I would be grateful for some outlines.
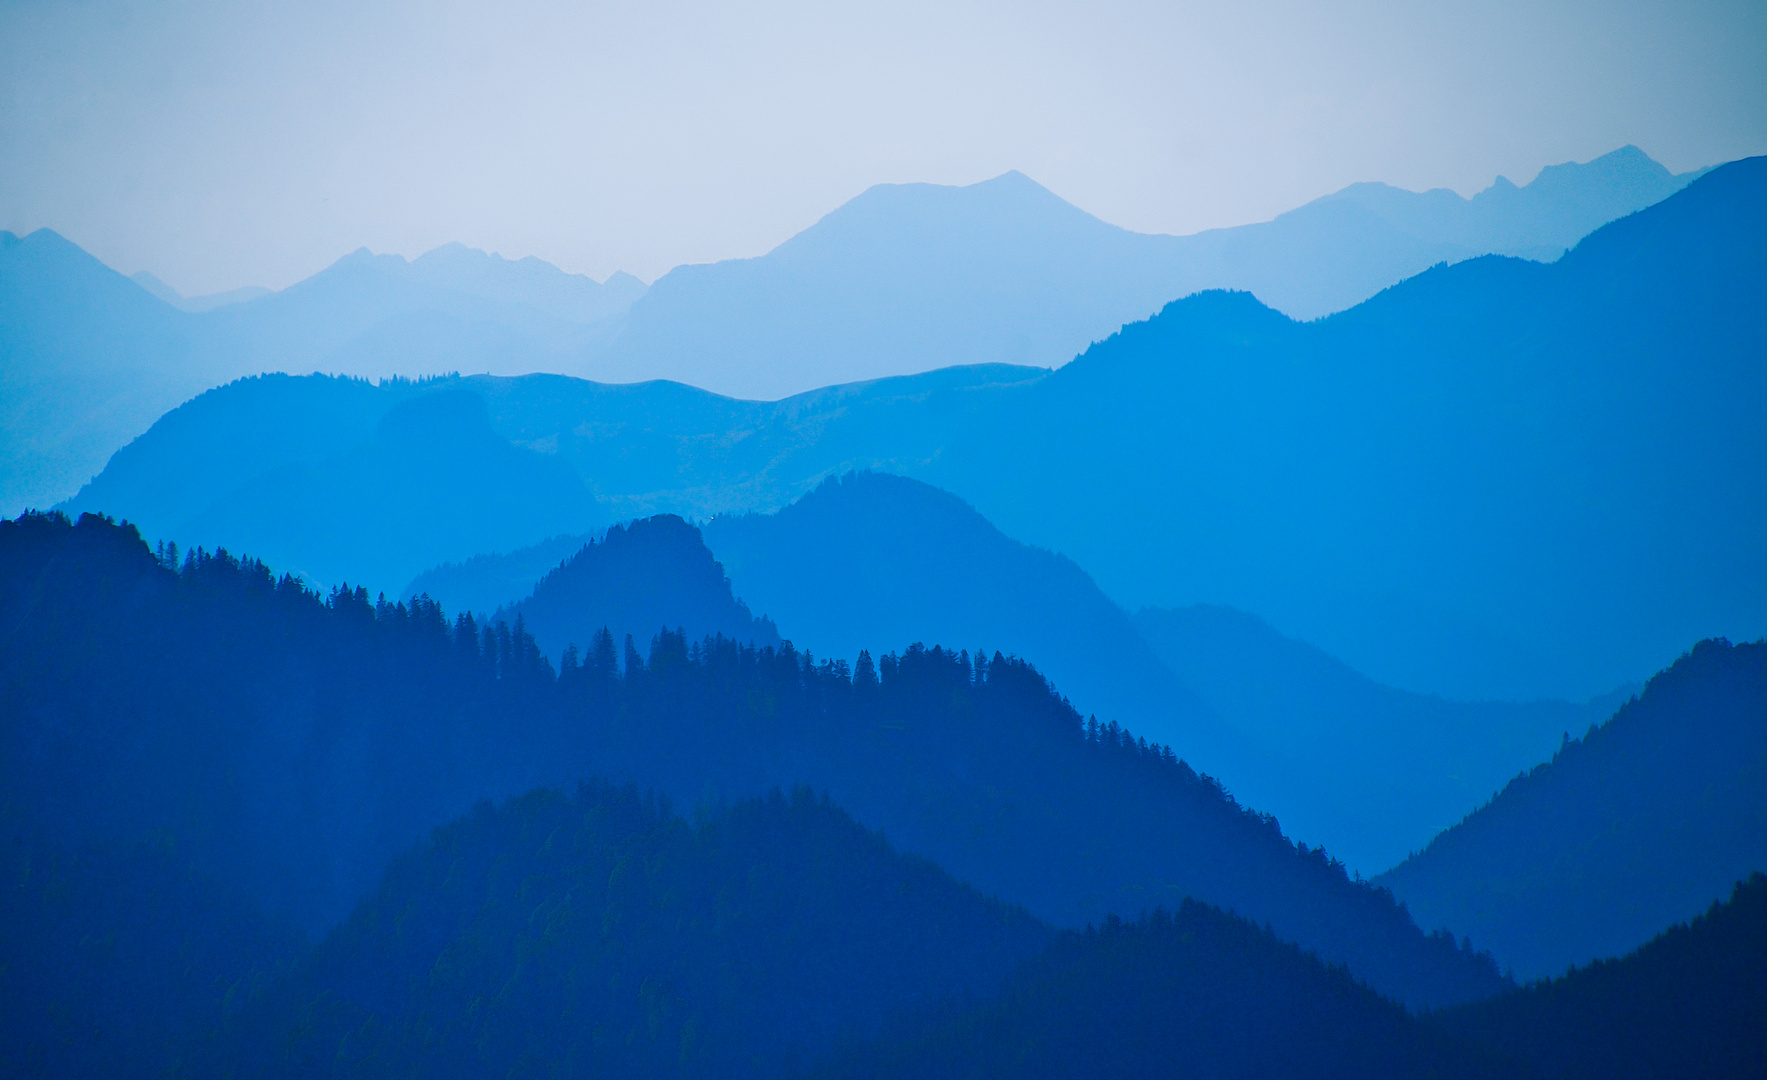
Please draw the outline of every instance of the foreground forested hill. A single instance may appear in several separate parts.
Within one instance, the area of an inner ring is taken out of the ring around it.
[[[1449,1010],[1438,1017],[1443,1027],[1463,1038],[1507,1051],[1554,1080],[1642,1080],[1659,1077],[1752,1077],[1767,1074],[1767,878],[1755,873],[1689,923],[1674,925],[1628,956],[1600,961],[1492,1000]]]
[[[590,782],[573,794],[539,790],[497,807],[481,805],[395,862],[375,891],[286,979],[250,1003],[214,1042],[193,1055],[205,1073],[300,1077],[455,1077],[577,1075],[732,1078],[781,1077],[824,1056],[839,1043],[872,1036],[894,1012],[992,994],[1002,978],[1044,946],[1050,931],[1020,910],[981,896],[925,860],[905,856],[806,789],[738,803],[689,823],[638,792]]]
[[[762,650],[659,633],[646,655],[603,636],[582,646],[582,661],[555,673],[523,629],[448,622],[432,604],[394,605],[341,589],[325,601],[259,565],[213,555],[186,556],[177,571],[159,562],[131,529],[94,518],[29,517],[0,526],[0,688],[4,704],[0,775],[34,834],[62,848],[97,840],[166,842],[194,872],[225,875],[265,910],[319,933],[348,913],[396,852],[478,800],[597,774],[650,786],[692,805],[808,782],[908,851],[934,858],[962,879],[1070,927],[1196,897],[1260,921],[1409,1004],[1439,1004],[1493,993],[1503,985],[1490,961],[1419,931],[1388,895],[1351,879],[1320,851],[1290,844],[1274,820],[1241,806],[1170,751],[1077,715],[1026,662],[914,646],[897,655],[820,662],[787,646]]]
[[[1666,926],[1689,918],[1725,894],[1735,881],[1767,868],[1767,643],[1737,644],[1709,639],[1650,680],[1641,694],[1579,740],[1567,742],[1552,760],[1515,779],[1487,804],[1382,878],[1425,925],[1452,925],[1528,979],[1563,972],[1568,966],[1629,952]]]

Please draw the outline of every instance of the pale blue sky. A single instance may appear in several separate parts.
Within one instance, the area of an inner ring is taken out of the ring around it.
[[[358,246],[413,255],[451,239],[600,276],[622,268],[649,279],[678,263],[761,253],[874,182],[973,182],[1016,167],[1102,219],[1142,231],[1183,232],[1262,219],[1358,179],[1474,192],[1501,173],[1523,183],[1541,167],[1634,143],[1678,171],[1767,150],[1767,2],[1416,3],[756,3],[358,3],[0,2],[0,229],[56,228],[122,270],[150,269],[187,293],[293,282]]]

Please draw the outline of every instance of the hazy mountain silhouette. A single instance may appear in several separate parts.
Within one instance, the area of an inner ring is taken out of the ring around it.
[[[806,653],[657,634],[648,655],[599,636],[556,672],[522,630],[446,619],[432,603],[374,604],[364,590],[335,590],[327,601],[258,563],[195,552],[175,572],[126,526],[48,516],[0,524],[0,774],[12,813],[39,843],[64,851],[107,842],[159,844],[193,874],[222,876],[266,910],[320,933],[366,894],[390,856],[476,801],[597,774],[654,788],[689,804],[715,805],[802,782],[827,793],[860,821],[988,891],[1066,926],[1197,896],[1245,915],[1411,1005],[1439,1005],[1495,993],[1505,986],[1488,960],[1419,930],[1388,894],[1352,879],[1320,850],[1289,844],[1268,817],[1243,808],[1172,752],[1111,724],[1086,724],[1028,663],[911,646],[900,654],[815,663]]]
[[[1367,875],[1392,866],[1483,803],[1518,772],[1552,756],[1563,734],[1606,720],[1625,697],[1608,696],[1582,705],[1559,701],[1511,702],[1457,702],[1383,686],[1311,645],[1283,636],[1255,615],[1227,608],[1200,606],[1183,609],[1143,609],[1132,618],[1136,629],[1167,668],[1232,729],[1230,738],[1240,745],[1236,765],[1220,767],[1242,799],[1275,812],[1291,835],[1325,844],[1333,853]]]
[[[874,186],[762,257],[675,268],[632,307],[619,336],[579,371],[604,382],[666,378],[741,397],[777,398],[825,384],[898,375],[952,364],[986,362],[1058,366],[1125,323],[1145,318],[1170,300],[1209,288],[1243,289],[1296,318],[1313,318],[1351,306],[1433,265],[1489,253],[1555,258],[1593,228],[1669,196],[1693,176],[1677,177],[1631,146],[1586,164],[1554,166],[1523,189],[1502,180],[1470,201],[1443,189],[1420,194],[1376,184],[1358,185],[1263,223],[1181,237],[1132,233],[1087,215],[1016,171],[961,189],[922,184]]]
[[[185,370],[180,361],[188,350],[188,319],[52,231],[41,229],[23,238],[0,231],[0,513],[15,513],[26,505],[47,506],[63,498],[97,470],[116,449],[147,428],[158,415],[213,382],[210,372]]]
[[[1222,778],[1242,801],[1276,815],[1288,836],[1325,847],[1358,871],[1371,874],[1390,867],[1487,799],[1518,771],[1550,757],[1563,733],[1607,718],[1616,702],[1591,709],[1562,702],[1461,704],[1382,687],[1317,650],[1278,635],[1254,616],[1223,609],[1139,613],[1132,621],[1071,560],[1012,541],[956,497],[903,477],[864,473],[828,481],[776,515],[723,515],[705,525],[705,536],[740,595],[778,620],[795,644],[837,656],[916,635],[1032,657],[1083,714],[1094,713],[1180,747],[1190,761]]]
[[[616,643],[629,637],[646,645],[661,630],[684,631],[690,641],[715,636],[762,647],[777,647],[782,639],[772,620],[754,617],[747,605],[732,595],[731,583],[702,541],[699,530],[674,515],[665,515],[610,527],[599,543],[592,541],[580,547],[538,581],[528,586],[529,595],[495,610],[494,619],[514,624],[519,619],[549,658],[559,658],[567,647],[590,648],[597,632],[606,629]],[[409,588],[418,589],[421,577]]]
[[[1009,535],[1073,558],[1116,602],[1133,607],[1215,603],[1255,612],[1285,633],[1316,644],[1384,684],[1464,699],[1586,698],[1642,677],[1703,635],[1755,636],[1767,629],[1767,553],[1750,547],[1767,517],[1767,436],[1756,419],[1767,410],[1766,329],[1749,314],[1767,287],[1767,162],[1753,159],[1718,168],[1656,206],[1602,228],[1556,264],[1486,257],[1427,272],[1321,323],[1296,324],[1244,294],[1202,293],[1126,329],[1054,373],[982,366],[827,389],[776,403],[740,402],[665,382],[615,388],[560,378],[468,380],[504,436],[572,463],[619,517],[671,512],[693,517],[782,507],[829,476],[865,467],[915,476],[962,497]],[[102,475],[73,507],[107,509],[169,536],[134,482]],[[133,452],[156,455],[152,433]]]
[[[1189,761],[1238,783],[1215,717],[1164,667],[1139,636],[1127,615],[1099,591],[1084,571],[1065,558],[1011,541],[957,497],[903,477],[863,472],[829,480],[790,506],[770,515],[721,516],[704,526],[705,541],[726,569],[737,593],[782,625],[795,644],[825,655],[849,656],[905,639],[964,643],[986,656],[995,651],[1032,658],[1083,715],[1094,714],[1182,748]],[[1320,836],[1295,834],[1316,843]]]
[[[380,417],[372,435],[362,443],[317,462],[291,464],[257,474],[166,532],[188,544],[228,545],[259,551],[312,581],[330,586],[348,580],[390,593],[425,568],[480,552],[516,549],[544,536],[583,531],[608,519],[578,475],[563,461],[509,444],[491,429],[482,399],[466,390],[445,390],[413,394]]]
[[[953,423],[982,400],[987,390],[1045,376],[1039,369],[977,366],[822,390],[776,403],[744,402],[671,383],[613,386],[550,375],[369,382],[340,377],[271,375],[245,379],[209,391],[172,411],[123,449],[64,509],[103,508],[138,524],[149,535],[185,540],[180,526],[258,475],[295,466],[312,466],[367,441],[384,413],[416,394],[463,388],[484,398],[494,427],[513,443],[571,463],[622,519],[670,511],[703,518],[736,501],[778,506],[804,492],[830,452],[867,465],[879,461],[905,468],[935,451]],[[731,440],[731,430],[765,430],[765,439]]]
[[[513,261],[451,243],[412,260],[360,250],[294,286],[263,296],[249,289],[186,299],[145,271],[132,284],[191,317],[169,320],[121,284],[125,279],[50,231],[0,238],[0,348],[10,404],[0,436],[11,458],[0,472],[0,513],[61,501],[158,416],[204,389],[258,373],[326,371],[372,377],[548,370],[622,381],[668,377],[723,391],[770,398],[833,383],[990,360],[1057,366],[1099,338],[1198,288],[1240,287],[1301,318],[1341,309],[1435,263],[1490,252],[1555,255],[1591,228],[1664,197],[1685,181],[1628,147],[1586,165],[1553,166],[1523,189],[1502,183],[1469,201],[1444,190],[1420,194],[1361,184],[1263,224],[1181,237],[1134,234],[1091,218],[1016,172],[969,188],[887,185],[872,189],[762,258],[679,268],[661,280],[658,295],[625,315],[646,287],[625,273],[599,283],[531,258]]]
[[[1649,681],[1642,694],[1580,740],[1568,741],[1552,760],[1515,779],[1488,804],[1437,838],[1423,851],[1377,879],[1394,890],[1424,926],[1451,925],[1523,977],[1545,976],[1594,959],[1625,954],[1671,923],[1686,920],[1726,893],[1732,883],[1767,865],[1767,745],[1767,644],[1737,645],[1709,640]]]
[[[1673,1076],[1733,1078],[1759,1077],[1767,1066],[1767,902],[1767,879],[1758,874],[1736,884],[1730,896],[1687,923],[1672,927],[1623,959],[1602,961],[1508,995],[1437,1014],[1441,1026],[1467,1039],[1498,1048],[1536,1067],[1542,1076],[1578,1080],[1637,1080]]]
[[[482,620],[503,607],[532,594],[537,583],[599,537],[594,534],[554,536],[536,544],[503,553],[485,553],[434,567],[416,576],[400,593],[401,600],[408,602],[423,594],[450,612],[471,613]]]
[[[245,290],[187,299],[143,271],[135,284],[189,315],[169,344],[159,323],[90,284],[56,292],[57,273],[28,252],[54,233],[38,231],[0,272],[0,345],[12,366],[53,368],[67,376],[98,380],[111,407],[93,410],[94,393],[44,385],[18,397],[16,490],[0,489],[0,511],[53,503],[99,469],[105,456],[191,394],[238,377],[272,371],[419,377],[453,370],[516,373],[541,369],[625,380],[669,377],[724,391],[771,397],[830,383],[996,359],[1056,366],[1127,321],[1143,318],[1171,299],[1203,288],[1248,288],[1278,308],[1304,318],[1343,308],[1436,262],[1485,253],[1554,254],[1603,221],[1656,201],[1684,182],[1630,147],[1585,165],[1554,166],[1524,189],[1502,183],[1469,201],[1444,191],[1419,194],[1360,184],[1267,223],[1183,237],[1137,235],[1099,222],[1015,173],[966,189],[884,186],[867,192],[765,257],[673,271],[655,300],[624,316],[645,287],[624,273],[599,284],[529,257],[515,262],[453,244],[411,261],[359,251],[295,286],[262,297]],[[81,252],[93,276],[121,278]],[[70,335],[53,329],[72,321],[91,324]],[[105,347],[86,340],[101,327],[111,340]]]
[[[273,290],[255,286],[242,287],[217,293],[193,297],[186,297],[150,272],[145,270],[129,275],[129,279],[157,298],[182,311],[197,313],[269,295]]]
[[[65,498],[99,470],[113,452],[147,429],[158,416],[205,389],[260,372],[322,370],[376,376],[419,376],[454,370],[524,371],[575,356],[611,330],[611,321],[644,290],[637,280],[618,273],[601,285],[530,258],[515,263],[451,244],[412,261],[360,251],[295,286],[271,294],[244,296],[249,290],[187,300],[148,273],[127,279],[46,228],[23,238],[0,233],[0,442],[0,512],[48,505]]]
[[[956,497],[902,477],[863,473],[830,480],[776,515],[724,515],[704,525],[707,553],[688,527],[669,521],[678,553],[663,565],[624,570],[635,584],[601,581],[568,602],[545,607],[576,613],[568,633],[547,626],[530,603],[493,602],[489,596],[521,597],[583,541],[567,537],[501,556],[483,556],[421,575],[403,590],[407,598],[423,592],[450,608],[525,614],[528,628],[554,660],[569,641],[584,647],[606,621],[618,643],[630,632],[642,643],[663,626],[686,625],[690,638],[714,631],[739,640],[777,641],[749,631],[747,608],[731,616],[730,590],[779,620],[795,645],[825,656],[845,656],[917,636],[1033,658],[1082,714],[1094,714],[1180,748],[1190,762],[1224,779],[1241,801],[1276,815],[1288,836],[1326,849],[1366,875],[1389,868],[1482,803],[1516,773],[1550,757],[1564,733],[1607,718],[1617,702],[1453,703],[1380,686],[1310,646],[1282,637],[1254,616],[1226,609],[1142,612],[1132,620],[1067,559],[1011,541]],[[642,618],[610,617],[614,596],[630,588],[642,596]],[[670,577],[701,583],[686,596],[668,584]],[[712,570],[715,553],[731,580]]]
[[[1168,606],[1204,600],[1252,611],[1387,684],[1467,698],[1585,697],[1656,669],[1687,641],[1719,631],[1750,637],[1767,629],[1767,552],[1755,543],[1767,518],[1767,429],[1766,327],[1750,314],[1767,290],[1767,158],[1719,167],[1664,202],[1600,229],[1554,265],[1488,257],[1430,271],[1318,324],[1296,324],[1244,294],[1207,293],[1173,304],[1154,320],[1128,327],[1048,377],[972,414],[916,475],[959,494],[1009,534],[1073,557],[1119,602]]]

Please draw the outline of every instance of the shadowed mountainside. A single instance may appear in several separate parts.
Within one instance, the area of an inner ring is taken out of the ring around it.
[[[805,789],[736,804],[690,824],[635,792],[590,782],[575,792],[536,791],[497,807],[482,805],[394,863],[380,884],[294,975],[255,1002],[209,1054],[216,1075],[310,1076],[319,1064],[330,1077],[536,1075],[565,1062],[590,1075],[762,1078],[790,1075],[844,1041],[871,1035],[896,1011],[952,997],[986,994],[1048,939],[1049,931],[1020,910],[983,897],[925,860],[905,856]]]
[[[1112,725],[1087,725],[1028,663],[913,646],[899,655],[818,664],[788,646],[759,650],[659,633],[648,657],[597,646],[555,674],[529,635],[460,618],[450,627],[432,604],[372,604],[360,590],[321,598],[258,564],[199,554],[172,571],[128,529],[89,515],[77,523],[32,516],[0,526],[0,736],[0,779],[24,825],[62,850],[97,841],[167,843],[191,872],[223,875],[267,910],[316,932],[335,923],[368,889],[392,854],[475,802],[594,774],[639,783],[689,803],[716,803],[809,783],[906,850],[932,858],[975,885],[1065,926],[1196,896],[1264,923],[1406,1003],[1439,1005],[1493,993],[1505,986],[1490,961],[1417,929],[1389,895],[1351,878],[1321,851],[1288,843],[1270,818],[1246,809],[1171,752]]]
[[[1428,848],[1377,879],[1402,899],[1423,926],[1449,925],[1525,979],[1555,974],[1571,965],[1629,952],[1667,925],[1690,918],[1748,874],[1767,867],[1767,645],[1706,641],[1649,681],[1641,694],[1580,740],[1568,742],[1551,761],[1514,780],[1488,804],[1436,838]]]
[[[1237,769],[1222,769],[1248,803],[1273,807],[1294,835],[1320,839],[1348,863],[1369,874],[1396,864],[1483,802],[1518,773],[1550,757],[1566,734],[1606,720],[1628,695],[1614,693],[1581,705],[1563,701],[1457,702],[1383,686],[1311,645],[1283,636],[1258,617],[1228,608],[1200,606],[1183,609],[1143,609],[1133,617],[1134,625],[1156,655],[1208,707],[1233,725],[1236,736],[1253,744],[1242,753],[1259,762],[1255,785]],[[1312,821],[1331,822],[1331,829],[1306,827]]]
[[[747,605],[733,595],[731,584],[694,527],[670,514],[610,527],[601,541],[584,544],[529,588],[528,596],[495,610],[494,619],[524,626],[548,658],[560,658],[567,648],[590,649],[598,632],[606,630],[612,642],[648,642],[660,630],[683,632],[689,641],[718,636],[746,645],[777,647],[782,641],[773,620],[754,617]]]
[[[1109,919],[1101,928],[1066,934],[1009,978],[996,1000],[916,1017],[812,1074],[824,1078],[1049,1078],[1086,1077],[1107,1080],[1160,1076],[1261,1080],[1268,1078],[1516,1077],[1513,1065],[1421,1023],[1336,970],[1240,920],[1187,899],[1172,914],[1162,909],[1131,924]]]
[[[1439,1025],[1463,1038],[1505,1051],[1537,1068],[1541,1076],[1569,1080],[1641,1080],[1669,1076],[1731,1078],[1755,1077],[1767,1072],[1767,900],[1767,879],[1756,873],[1687,924],[1675,925],[1620,960],[1604,960],[1503,996],[1439,1013]]]

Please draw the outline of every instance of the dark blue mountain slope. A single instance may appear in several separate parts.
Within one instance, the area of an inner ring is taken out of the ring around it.
[[[1033,657],[1082,714],[1095,714],[1182,748],[1189,759],[1225,778],[1239,774],[1218,720],[1164,667],[1141,639],[1127,615],[1103,596],[1082,569],[1058,555],[1016,544],[956,497],[903,477],[862,472],[828,480],[792,505],[772,515],[724,515],[704,525],[705,541],[729,573],[737,594],[784,626],[795,644],[830,656],[850,656],[900,639],[968,643],[982,652]]]
[[[485,597],[473,610],[521,612],[548,655],[557,658],[567,642],[586,648],[595,630],[610,624],[616,644],[630,631],[642,643],[664,625],[752,638],[747,607],[737,613],[729,590],[781,621],[797,646],[824,656],[850,656],[885,643],[919,637],[1034,657],[1078,709],[1172,743],[1192,762],[1223,779],[1241,800],[1276,815],[1288,836],[1324,847],[1356,871],[1371,874],[1392,866],[1481,803],[1515,774],[1549,757],[1565,733],[1607,718],[1616,702],[1455,703],[1380,686],[1310,646],[1283,637],[1253,616],[1227,609],[1145,610],[1130,620],[1071,561],[1012,541],[955,497],[906,478],[861,472],[828,481],[776,515],[723,515],[702,526],[711,554],[677,522],[683,543],[662,543],[640,560],[600,551],[580,584],[549,595],[544,607],[575,624],[565,633],[543,623],[534,603],[511,604],[583,543],[570,538],[427,572],[405,588],[407,598],[422,591],[452,609],[465,597]],[[623,529],[608,534],[636,550]],[[714,552],[731,579],[712,571]],[[634,524],[657,529],[666,518]]]
[[[1434,840],[1426,849],[1377,879],[1400,896],[1423,925],[1451,925],[1526,979],[1562,972],[1570,965],[1627,953],[1672,923],[1686,920],[1725,894],[1734,881],[1767,867],[1767,645],[1706,641],[1656,677],[1607,723],[1566,744],[1552,760],[1517,778],[1486,805]]]
[[[880,1080],[908,1076],[930,1080],[980,1077],[1049,1080],[1071,1076],[1115,1080],[1162,1076],[1255,1080],[1286,1078],[1466,1077],[1527,1076],[1513,1061],[1414,1019],[1352,980],[1251,925],[1189,900],[1174,911],[1158,910],[1130,924],[1111,919],[1099,928],[1065,935],[1013,974],[995,999],[918,1016],[851,1050],[812,1075],[823,1078]]]
[[[549,658],[558,658],[572,645],[580,652],[593,646],[596,633],[605,630],[616,644],[630,639],[646,644],[663,629],[684,632],[690,641],[715,636],[758,647],[778,647],[782,640],[772,620],[754,617],[746,604],[732,595],[731,584],[694,527],[670,514],[611,527],[602,538],[584,543],[526,590],[528,594],[495,610],[494,620],[523,624]]]
[[[1438,1025],[1468,1041],[1499,1049],[1535,1067],[1541,1076],[1574,1080],[1634,1080],[1676,1076],[1742,1080],[1767,1074],[1767,877],[1757,874],[1735,885],[1728,898],[1687,922],[1670,927],[1634,952],[1616,960],[1603,960],[1500,997],[1437,1014]]]
[[[1183,609],[1144,609],[1133,616],[1134,626],[1162,663],[1210,709],[1230,725],[1244,765],[1220,768],[1236,792],[1250,804],[1271,807],[1291,835],[1322,843],[1350,865],[1369,875],[1396,864],[1486,800],[1519,772],[1551,757],[1564,735],[1606,720],[1625,697],[1613,694],[1584,704],[1555,701],[1513,702],[1457,702],[1383,686],[1313,646],[1283,636],[1254,615],[1225,608],[1200,606]]]
[[[482,805],[394,863],[380,884],[293,977],[263,996],[215,1043],[189,1055],[204,1075],[309,1076],[318,1062],[331,1077],[536,1075],[569,1067],[591,1075],[728,1078],[785,1077],[826,1056],[836,1046],[875,1033],[894,1012],[991,993],[1016,964],[1038,952],[1050,932],[1022,911],[976,893],[931,863],[903,854],[806,789],[701,812],[693,825],[636,792],[590,782],[571,795],[541,789],[497,807]]]
[[[1087,725],[1028,663],[912,646],[901,654],[819,664],[786,645],[766,650],[658,633],[647,656],[603,638],[554,673],[528,634],[460,619],[450,626],[433,604],[374,604],[359,590],[321,598],[256,563],[199,553],[175,571],[154,557],[131,528],[88,518],[27,517],[0,526],[0,773],[13,810],[44,844],[67,850],[91,842],[167,844],[193,873],[224,876],[260,906],[315,932],[335,924],[366,892],[390,856],[477,801],[597,774],[712,806],[803,782],[826,792],[860,821],[978,886],[1068,927],[1194,895],[1261,922],[1409,1005],[1439,1005],[1495,993],[1505,987],[1493,965],[1442,935],[1423,935],[1389,895],[1351,878],[1320,850],[1289,844],[1268,817],[1243,808],[1166,748],[1129,736],[1118,724]]]

